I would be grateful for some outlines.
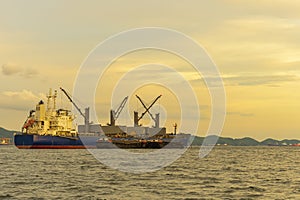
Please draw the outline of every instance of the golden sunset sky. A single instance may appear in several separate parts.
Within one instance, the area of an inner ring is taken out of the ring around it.
[[[255,1],[247,0],[242,1],[234,0],[155,1],[79,1],[53,0],[49,1],[27,0],[1,0],[0,5],[0,126],[12,130],[20,130],[29,110],[33,108],[40,98],[44,98],[49,88],[57,89],[61,86],[71,92],[79,68],[92,49],[110,36],[129,29],[145,27],[162,27],[176,30],[192,38],[204,47],[218,67],[225,86],[227,102],[227,114],[222,136],[235,137],[252,137],[260,140],[270,137],[278,139],[289,138],[300,138],[300,1],[268,0]],[[102,123],[107,122],[109,106],[109,89],[130,67],[152,62],[160,62],[175,68],[190,82],[198,98],[202,116],[198,133],[204,135],[209,122],[210,110],[209,96],[204,82],[195,75],[188,64],[172,55],[160,52],[145,51],[131,54],[117,60],[111,67],[111,71],[107,71],[107,79],[101,80],[111,86],[102,91],[100,85],[97,91],[97,96],[108,95],[107,98],[95,102],[99,104],[99,119]],[[176,117],[178,103],[170,91],[160,88],[153,89],[151,85],[136,91],[148,102],[161,93],[165,93],[160,103],[170,112],[169,116],[174,118],[166,124],[169,129]],[[130,109],[133,110],[136,103],[135,97],[130,97]],[[121,72],[114,71],[114,66],[122,66]],[[157,106],[154,111],[160,110]]]

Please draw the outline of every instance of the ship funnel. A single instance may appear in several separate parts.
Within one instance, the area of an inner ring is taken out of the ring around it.
[[[155,128],[159,128],[160,124],[159,123],[160,119],[160,115],[158,112],[155,116]]]
[[[134,111],[134,127],[140,126],[138,124],[139,121],[138,112]]]
[[[89,133],[90,129],[89,131],[90,125],[89,120],[90,122],[89,118],[90,114],[89,115],[90,110],[89,106],[88,108],[85,108],[85,113],[84,117],[85,115],[84,119],[85,123],[84,122],[85,126],[85,133]]]
[[[110,110],[110,126],[115,126],[115,114],[114,110]]]

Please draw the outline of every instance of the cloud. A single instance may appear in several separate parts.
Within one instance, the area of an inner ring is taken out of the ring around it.
[[[280,84],[288,82],[298,81],[300,80],[299,76],[286,74],[287,75],[254,75],[238,76],[226,77],[222,79],[224,80],[226,85],[230,85],[233,86],[237,85],[241,86],[250,86],[265,85],[269,85],[273,86],[275,85],[278,87]]]
[[[3,64],[2,67],[2,73],[7,76],[19,75],[26,78],[30,78],[38,74],[38,71],[35,69],[14,64]]]
[[[200,40],[204,41],[205,47],[211,55],[222,71],[227,73],[234,71],[238,72],[245,71],[252,72],[258,70],[262,72],[276,72],[299,68],[300,58],[299,60],[300,44],[300,22],[299,17],[284,17],[281,15],[271,15],[251,12],[246,15],[242,15],[229,19],[224,19],[221,25],[212,30],[214,34],[200,35],[196,37]],[[242,4],[238,0],[237,3],[244,7],[244,0]],[[253,5],[254,6],[260,7],[261,4]],[[265,9],[261,8],[260,11]]]
[[[296,75],[292,74],[285,74],[257,75],[252,73],[250,74],[244,74],[228,75],[224,75],[224,73],[221,77],[223,81],[225,86],[254,86],[263,85],[271,87],[279,87],[284,83],[299,81],[300,81],[300,77]],[[215,84],[213,83],[217,83],[218,78],[214,77],[204,77],[206,78],[197,79],[193,79],[190,81],[194,82],[198,82],[202,80],[205,80],[209,82],[213,85]]]
[[[38,74],[38,71],[32,68],[26,68],[23,73],[22,76],[28,78],[32,77]]]
[[[255,115],[253,113],[249,113],[237,112],[227,112],[227,115],[235,115],[243,117],[251,117]]]
[[[23,90],[18,92],[12,91],[8,91],[2,92],[3,95],[7,97],[11,97],[20,99],[25,100],[31,100],[35,101],[33,100],[45,99],[46,96],[45,95],[41,93],[37,95],[32,92],[28,90],[24,90],[26,89]]]
[[[46,98],[46,95],[41,93],[37,94],[34,94],[32,91],[26,90],[25,89],[21,91],[5,91],[1,93],[0,94],[0,108],[4,109],[21,110],[26,110],[26,111],[34,107],[35,104],[39,102],[38,101],[47,99]]]
[[[2,65],[2,72],[4,75],[8,75],[8,76],[20,73],[23,70],[20,66],[11,64],[6,64]]]
[[[36,94],[31,91],[27,90],[23,90],[21,91],[5,91],[0,93],[0,109],[11,110],[20,111],[24,111],[26,112],[34,108],[35,104],[37,104],[40,100],[44,100],[46,99],[46,95],[41,93]]]

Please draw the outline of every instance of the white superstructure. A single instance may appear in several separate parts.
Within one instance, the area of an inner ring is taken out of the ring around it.
[[[77,133],[73,126],[73,122],[75,118],[73,114],[69,110],[63,109],[56,109],[56,105],[57,91],[55,90],[53,95],[51,88],[47,97],[47,104],[46,106],[42,100],[36,105],[36,110],[31,110],[29,115],[27,119],[22,128],[22,133],[28,134],[49,135],[53,136],[70,137],[76,137]]]

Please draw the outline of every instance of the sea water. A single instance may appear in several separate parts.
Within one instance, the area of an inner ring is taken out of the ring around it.
[[[191,148],[175,162],[155,172],[148,173],[134,174],[123,172],[109,168],[97,160],[86,150],[20,150],[12,146],[0,146],[0,199],[300,199],[300,147],[233,147],[227,146],[214,148],[208,156],[202,159],[198,158],[199,148]]]

